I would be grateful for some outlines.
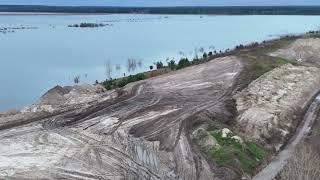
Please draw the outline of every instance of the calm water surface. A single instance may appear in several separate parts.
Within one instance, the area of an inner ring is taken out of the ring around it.
[[[234,47],[235,45],[270,39],[289,33],[302,33],[310,30],[319,29],[320,21],[319,16],[211,16],[189,15],[118,15],[50,15],[28,16],[0,16],[0,28],[7,27],[36,27],[36,29],[18,29],[13,33],[0,34],[0,111],[22,107],[33,103],[46,91],[57,84],[62,85],[72,84],[74,76],[80,76],[80,81],[92,83],[96,80],[102,80],[106,78],[105,65],[109,60],[113,67],[112,77],[119,77],[124,73],[128,74],[126,66],[128,57],[142,62],[142,66],[130,73],[135,73],[146,70],[156,61],[168,58],[178,59],[183,54],[191,57],[195,55],[195,50],[203,47],[206,51],[221,50]],[[95,28],[71,28],[66,26],[73,24],[78,24],[82,22],[101,23],[109,24],[110,26]],[[116,66],[121,67],[116,71]]]

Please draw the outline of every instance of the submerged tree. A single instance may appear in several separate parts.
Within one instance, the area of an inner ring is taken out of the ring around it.
[[[121,65],[120,64],[116,64],[116,71],[120,71],[121,69]]]
[[[155,64],[157,69],[161,69],[165,67],[164,66],[162,62],[160,61],[157,62],[153,64]]]
[[[80,76],[76,76],[76,78],[75,76],[73,80],[74,82],[76,84],[80,83]]]
[[[108,60],[106,64],[105,65],[105,71],[106,79],[112,79],[112,66],[109,60]]]
[[[140,59],[137,64],[138,64],[139,68],[143,67],[142,66],[142,60]]]
[[[182,57],[186,57],[186,55],[183,51],[179,51],[179,55]]]
[[[127,63],[127,68],[128,72],[135,71],[137,66],[137,62],[136,59],[132,58],[128,58]]]
[[[205,48],[201,47],[198,49],[200,53],[204,53],[204,49]]]
[[[177,66],[173,58],[172,60],[168,61],[168,67],[172,70],[176,69],[176,65]]]
[[[197,60],[199,59],[198,54],[199,50],[200,49],[196,48],[194,50],[194,59]]]

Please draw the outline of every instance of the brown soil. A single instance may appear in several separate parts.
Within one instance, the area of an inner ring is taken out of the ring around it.
[[[215,177],[214,169],[210,166],[202,155],[194,147],[190,140],[190,131],[197,120],[206,121],[216,118],[227,119],[232,119],[227,103],[231,98],[235,81],[242,68],[240,61],[234,57],[217,58],[207,63],[194,66],[136,83],[130,84],[120,91],[107,92],[103,95],[94,96],[90,99],[77,104],[58,106],[55,101],[55,106],[45,105],[53,109],[49,112],[45,112],[40,108],[36,111],[27,111],[13,115],[1,115],[0,120],[0,161],[5,163],[0,163],[0,177],[21,178],[25,177],[32,178],[47,178],[56,179],[60,178],[77,179],[211,179]],[[59,91],[52,91],[60,96],[66,92],[60,89]],[[51,97],[47,93],[45,97]],[[44,106],[40,102],[39,106]]]

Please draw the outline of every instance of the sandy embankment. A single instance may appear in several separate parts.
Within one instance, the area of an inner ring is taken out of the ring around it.
[[[5,115],[0,117],[0,147],[0,178],[44,178],[55,179],[59,178],[100,179],[213,179],[215,174],[201,153],[194,148],[190,140],[189,127],[199,117],[203,119],[215,116],[226,116],[230,114],[226,108],[226,100],[230,98],[231,92],[235,81],[242,68],[240,61],[234,57],[224,57],[203,64],[190,67],[154,78],[130,84],[122,90],[110,91],[101,94],[91,93],[90,98],[81,95],[81,91],[62,88],[57,87],[43,97],[39,103],[14,115]]]
[[[277,50],[277,51],[270,54],[271,56],[275,56],[282,57],[288,59],[306,63],[313,65],[320,65],[320,39],[318,38],[306,38],[304,39],[299,39],[297,40],[287,47],[282,49]]]
[[[319,116],[319,93],[316,99],[312,100],[319,91],[319,69],[314,67],[291,66],[286,65],[271,72],[263,76],[253,83],[245,90],[237,96],[239,105],[237,108],[243,111],[239,118],[239,122],[244,121],[247,125],[243,132],[247,133],[252,127],[257,128],[250,134],[257,139],[276,145],[275,147],[280,147],[287,137],[289,132],[295,130],[294,134],[283,148],[262,171],[255,176],[253,180],[270,180],[275,178],[286,165],[288,161],[292,156],[298,144],[302,143],[306,140],[314,124],[317,125]],[[309,38],[298,39],[286,48],[280,49],[270,55],[290,59],[299,62],[308,66],[318,66],[320,61],[320,39]],[[312,102],[305,113],[303,118],[295,116],[302,113],[303,109],[307,107],[309,102]],[[314,141],[316,134],[311,136],[311,140],[317,148],[318,140]],[[294,129],[298,119],[302,120],[297,129]],[[249,98],[245,100],[242,98],[247,95]]]
[[[307,106],[308,104],[320,89],[320,69],[314,67],[294,66],[289,64],[278,68],[262,76],[258,79],[250,84],[247,88],[235,96],[237,105],[237,109],[240,114],[237,120],[238,122],[237,129],[247,137],[262,141],[268,144],[279,145],[284,143],[289,134],[293,131],[300,120],[300,115]]]

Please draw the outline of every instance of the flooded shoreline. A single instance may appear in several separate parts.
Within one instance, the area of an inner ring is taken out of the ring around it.
[[[15,15],[9,16],[0,16],[0,27],[18,27],[22,25],[26,27],[37,27],[37,29],[22,29],[13,33],[0,34],[1,41],[0,47],[3,51],[0,70],[1,74],[0,79],[2,86],[0,90],[0,111],[16,108],[20,108],[33,103],[49,89],[57,85],[65,86],[74,84],[74,78],[80,76],[80,83],[88,83],[93,84],[96,80],[102,81],[109,77],[105,71],[105,66],[109,61],[113,69],[111,76],[115,78],[150,70],[151,65],[155,70],[155,63],[161,61],[165,64],[173,58],[176,62],[182,57],[193,59],[196,55],[201,56],[202,49],[204,52],[225,50],[240,44],[248,44],[252,42],[261,42],[285,34],[303,33],[318,28],[318,16],[228,16],[182,15],[159,15],[125,14],[92,15],[88,16],[84,14],[72,16],[56,15],[40,15],[34,16]],[[95,23],[111,23],[114,25],[104,28],[67,28],[71,24],[78,24],[82,22]],[[133,71],[129,72],[127,66],[128,59],[135,59],[142,62],[140,67]],[[296,21],[305,22],[297,25]],[[255,29],[250,28],[253,24]]]

